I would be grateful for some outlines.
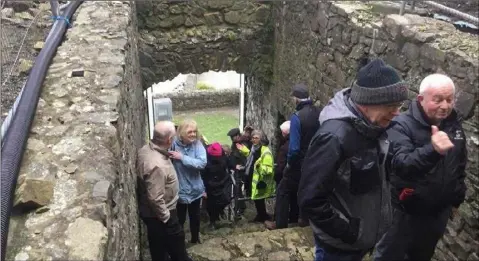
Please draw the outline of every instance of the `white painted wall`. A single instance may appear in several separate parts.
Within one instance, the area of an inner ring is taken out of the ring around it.
[[[154,84],[152,86],[152,91],[153,95],[158,93],[167,92],[171,92],[175,90],[175,88],[181,88],[182,86],[186,81],[188,75],[186,74],[179,74],[178,76],[171,80]]]
[[[196,82],[203,82],[214,87],[215,89],[219,89],[240,88],[242,79],[240,74],[236,73],[235,71],[219,72],[210,71],[205,73],[201,74],[196,77]],[[179,74],[178,76],[171,80],[154,84],[152,86],[152,95],[159,93],[166,92],[171,92],[176,90],[180,90],[185,88],[189,88],[194,89],[196,85],[195,83],[194,74]]]
[[[203,82],[214,87],[216,89],[240,88],[240,76],[242,76],[234,71],[220,72],[209,71],[198,76],[198,82]]]

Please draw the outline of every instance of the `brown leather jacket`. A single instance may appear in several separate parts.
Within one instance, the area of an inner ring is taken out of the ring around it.
[[[161,148],[151,142],[143,147],[138,151],[138,186],[139,208],[141,217],[147,218],[156,217],[160,220],[165,223],[170,219],[170,210],[175,209],[178,198],[179,185],[176,172],[166,150]]]

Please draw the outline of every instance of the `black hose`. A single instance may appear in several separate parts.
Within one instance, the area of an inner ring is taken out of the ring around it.
[[[63,17],[68,19],[55,21],[51,34],[46,41],[45,46],[40,52],[38,56],[27,80],[23,94],[20,100],[19,105],[8,130],[5,136],[4,143],[1,150],[1,205],[1,260],[5,261],[8,235],[9,223],[12,207],[14,194],[17,183],[18,174],[30,128],[34,117],[42,86],[48,68],[57,48],[62,40],[70,19],[83,0],[71,1],[70,4],[63,13]]]

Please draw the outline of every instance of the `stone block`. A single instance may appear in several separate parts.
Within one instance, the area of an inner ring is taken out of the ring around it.
[[[455,243],[450,246],[450,248],[453,252],[456,257],[460,260],[466,260],[471,250],[471,246],[459,238],[455,238]]]
[[[70,251],[70,260],[82,260],[86,261],[91,260],[103,260],[105,255],[105,249],[108,238],[108,232],[102,223],[86,218],[80,217],[70,224],[65,232],[67,239],[65,243],[68,247]]]
[[[475,252],[476,253],[471,253],[468,258],[467,261],[479,261],[479,253]]]
[[[268,254],[268,260],[289,260],[290,258],[290,253],[285,251],[276,251],[278,252],[273,252]]]
[[[241,18],[239,11],[230,11],[224,14],[225,23],[226,22],[232,24],[236,24],[240,22]]]
[[[401,35],[402,28],[407,25],[409,25],[409,20],[403,16],[402,16],[395,14],[392,14],[388,15],[384,18],[383,23],[385,29],[394,40],[397,36]]]
[[[465,118],[467,119],[473,116],[474,108],[478,100],[475,96],[469,93],[459,90],[456,94],[456,98],[455,107],[460,114]]]
[[[419,58],[421,52],[419,47],[417,45],[407,42],[406,42],[403,47],[402,49],[402,53],[405,55],[408,60],[413,61]]]
[[[207,0],[206,3],[207,7],[211,8],[212,9],[221,9],[229,7],[231,7],[234,3],[236,1],[232,0]]]
[[[463,217],[464,218],[466,222],[470,227],[474,229],[478,229],[479,227],[479,212],[476,210],[472,209],[470,205],[466,203],[467,204],[461,204],[461,206],[459,208],[459,212],[462,218]]]
[[[54,188],[54,182],[50,180],[45,180],[26,178],[20,185],[16,190],[14,204],[14,208],[20,209],[24,211],[28,211],[45,206],[49,204],[53,198]]]
[[[106,180],[102,180],[100,181],[99,181],[94,185],[92,193],[92,197],[101,201],[105,201],[111,198],[112,186],[110,182]]]
[[[0,11],[1,13],[1,18],[5,19],[6,18],[12,18],[14,15],[14,10],[11,8],[4,8]]]
[[[33,66],[33,61],[26,59],[21,58],[20,60],[19,58],[19,63],[16,71],[16,75],[28,75],[30,71]]]

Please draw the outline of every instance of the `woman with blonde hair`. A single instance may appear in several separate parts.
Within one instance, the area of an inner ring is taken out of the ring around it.
[[[251,200],[253,200],[256,208],[257,214],[253,221],[256,222],[263,222],[272,219],[266,210],[265,199],[274,195],[275,191],[275,185],[273,169],[274,163],[272,154],[268,146],[269,142],[265,134],[259,130],[254,130],[251,134],[252,147],[250,151],[245,145],[238,143],[236,145],[239,151],[247,158],[245,166],[245,175],[247,175],[248,179],[251,183]]]
[[[177,135],[173,142],[171,150],[169,153],[178,176],[179,186],[179,197],[177,205],[178,218],[181,225],[183,226],[186,220],[186,213],[188,212],[190,227],[191,239],[191,243],[200,243],[199,235],[200,225],[200,208],[201,200],[204,195],[205,189],[200,171],[206,166],[207,160],[205,147],[198,138],[198,134],[197,123],[193,120],[185,120],[178,126]]]

